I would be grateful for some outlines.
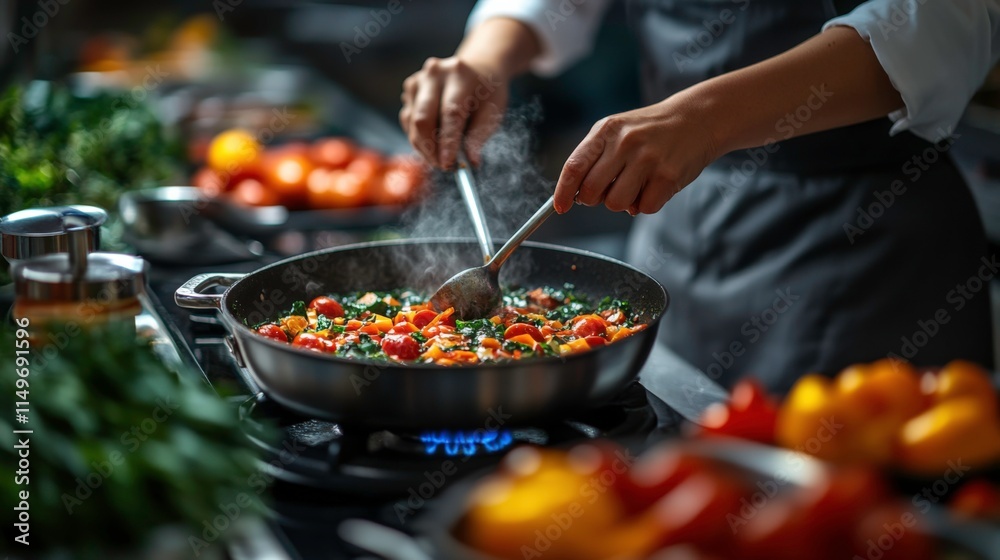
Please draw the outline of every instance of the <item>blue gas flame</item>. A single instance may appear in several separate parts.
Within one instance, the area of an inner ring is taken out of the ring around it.
[[[504,430],[480,430],[471,431],[445,431],[425,432],[420,435],[420,439],[424,444],[426,454],[431,455],[442,451],[449,456],[455,456],[459,455],[470,456],[483,452],[496,452],[511,446],[513,442],[513,437],[510,431]]]

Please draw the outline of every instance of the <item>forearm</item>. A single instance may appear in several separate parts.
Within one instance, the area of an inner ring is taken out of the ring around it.
[[[853,124],[885,116],[904,105],[900,96],[893,87],[868,43],[852,28],[834,27],[779,55],[746,68],[717,77],[692,87],[665,101],[702,112],[714,138],[716,155],[739,149],[758,146],[792,137]]]
[[[456,52],[457,57],[481,71],[499,74],[498,79],[507,80],[528,70],[532,62],[541,52],[539,40],[529,26],[517,20],[501,17],[485,20],[468,33]]]

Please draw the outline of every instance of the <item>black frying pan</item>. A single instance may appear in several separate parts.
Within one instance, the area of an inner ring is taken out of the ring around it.
[[[568,281],[595,300],[608,295],[629,300],[641,322],[649,323],[650,327],[618,342],[581,354],[454,367],[426,364],[404,365],[383,362],[346,359],[296,348],[257,335],[247,326],[276,317],[296,300],[310,300],[318,295],[412,288],[429,292],[455,272],[483,262],[477,243],[463,240],[409,240],[360,244],[306,254],[270,265],[248,275],[202,274],[191,279],[176,291],[175,300],[183,308],[218,308],[236,343],[235,351],[265,393],[279,403],[305,414],[323,417],[339,422],[386,428],[492,428],[536,423],[596,404],[620,390],[636,376],[653,346],[659,321],[669,302],[666,292],[654,279],[630,266],[602,255],[536,243],[525,243],[505,265],[500,277],[502,286],[561,286]],[[217,285],[231,286],[221,296],[202,292]]]

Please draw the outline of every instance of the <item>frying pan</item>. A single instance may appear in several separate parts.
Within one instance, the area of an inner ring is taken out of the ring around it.
[[[234,354],[269,398],[298,412],[347,424],[384,428],[463,429],[510,427],[541,423],[596,404],[620,391],[640,370],[654,343],[659,320],[669,304],[666,292],[653,278],[626,264],[597,254],[538,243],[525,243],[506,264],[500,277],[502,286],[561,286],[568,282],[592,298],[610,296],[628,300],[639,320],[649,327],[613,344],[565,357],[542,357],[507,362],[448,367],[425,364],[403,365],[385,361],[351,359],[300,349],[258,335],[248,326],[277,318],[297,300],[308,301],[319,295],[412,288],[428,293],[458,270],[482,263],[481,250],[473,240],[423,239],[358,244],[304,254],[269,265],[245,276],[221,273],[196,275],[177,290],[174,299],[182,308],[218,310],[234,339]],[[214,286],[229,286],[222,294],[205,293]]]

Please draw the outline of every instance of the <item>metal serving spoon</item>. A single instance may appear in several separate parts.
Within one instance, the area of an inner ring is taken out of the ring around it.
[[[478,241],[484,257],[484,263],[489,261],[494,250],[494,246],[478,194],[475,180],[471,171],[471,166],[467,159],[464,150],[459,150],[455,175],[459,190],[466,204],[475,232]]]
[[[478,318],[488,316],[500,306],[502,295],[498,279],[500,268],[513,252],[527,238],[550,216],[555,212],[554,200],[551,196],[534,214],[501,248],[485,265],[465,270],[453,276],[430,297],[430,304],[439,311],[453,306],[457,318],[462,319]]]

